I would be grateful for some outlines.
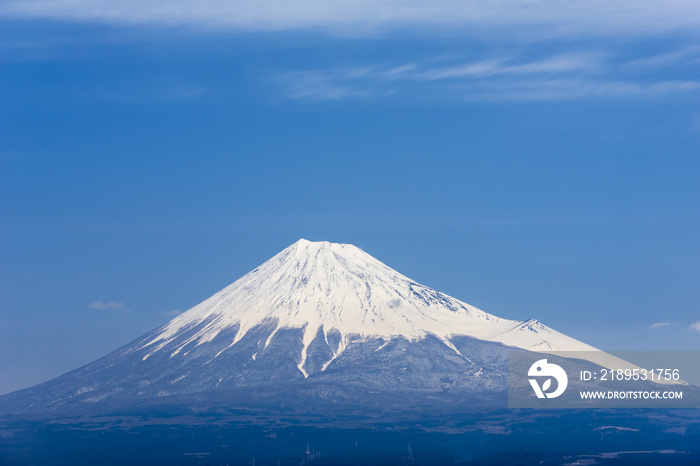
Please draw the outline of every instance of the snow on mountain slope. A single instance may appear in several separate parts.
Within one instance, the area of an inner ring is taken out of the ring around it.
[[[395,337],[402,337],[410,341],[421,340],[431,334],[465,359],[450,340],[461,335],[534,351],[594,351],[595,348],[555,331],[534,320],[522,322],[498,318],[475,307],[412,281],[353,245],[324,242],[311,242],[301,239],[232,284],[171,321],[141,347],[148,350],[144,360],[160,350],[172,351],[172,357],[190,343],[203,344],[212,340],[224,330],[238,329],[228,348],[221,350],[217,357],[240,341],[248,331],[263,323],[273,324],[274,330],[267,339],[265,346],[269,345],[278,330],[290,328],[303,329],[303,346],[298,367],[306,378],[305,364],[309,345],[322,331],[327,343],[329,334],[340,335],[340,341],[330,360],[325,363],[324,368],[344,351],[351,338],[382,338],[388,341]],[[199,325],[203,327],[172,350],[171,344],[184,330]]]
[[[509,350],[514,348],[554,354],[565,351],[588,351],[563,357],[583,358],[609,368],[635,367],[533,320],[519,321],[503,319],[415,282],[351,245],[300,240],[240,279],[173,320],[96,361],[44,383],[0,397],[0,413],[56,412],[79,413],[171,404],[209,409],[218,406],[262,407],[305,410],[314,405],[322,410],[377,411],[479,409],[503,406],[507,397]]]

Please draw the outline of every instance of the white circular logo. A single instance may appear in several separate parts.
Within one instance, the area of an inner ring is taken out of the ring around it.
[[[537,379],[528,379],[535,393],[538,398],[555,398],[561,395],[565,390],[568,384],[568,378],[566,372],[558,365],[547,362],[547,359],[542,359],[535,362],[530,368],[528,372],[529,377],[546,378],[540,387]],[[557,381],[556,389],[550,392],[552,378]]]

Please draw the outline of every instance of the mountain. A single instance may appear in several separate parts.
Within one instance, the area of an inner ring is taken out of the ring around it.
[[[504,401],[507,372],[507,350],[517,348],[535,351],[592,351],[596,349],[547,327],[535,320],[517,321],[502,319],[409,279],[353,245],[300,240],[211,297],[157,329],[97,361],[45,383],[0,397],[0,413],[18,413],[81,410],[104,410],[162,403],[239,406],[308,407],[311,402],[317,406],[378,407],[385,410],[405,407],[448,406],[458,403],[476,407]]]

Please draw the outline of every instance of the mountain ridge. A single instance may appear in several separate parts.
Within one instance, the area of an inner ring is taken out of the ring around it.
[[[252,328],[266,321],[276,321],[276,328],[265,343],[265,348],[280,328],[304,328],[303,346],[298,367],[304,376],[309,377],[304,367],[308,348],[321,329],[327,342],[327,332],[337,331],[340,336],[339,348],[333,351],[334,359],[345,349],[349,335],[379,338],[403,337],[412,340],[425,338],[428,333],[434,335],[463,357],[450,341],[452,336],[462,335],[524,349],[544,348],[555,351],[562,350],[595,351],[592,347],[553,330],[534,320],[518,321],[503,319],[418,283],[397,272],[353,245],[324,242],[312,242],[301,239],[263,264],[203,302],[169,322],[155,338],[144,345],[159,351],[183,328],[212,317],[213,321],[184,342],[175,352],[194,340],[201,344],[212,340],[219,332],[238,324],[232,347]],[[530,332],[518,331],[528,322]],[[546,335],[550,340],[538,338],[540,334]]]

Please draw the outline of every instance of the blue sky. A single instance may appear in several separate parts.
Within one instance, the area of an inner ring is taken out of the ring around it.
[[[700,10],[697,2],[581,2],[525,1],[477,2],[345,1],[177,2],[6,1],[0,10],[0,393],[42,382],[110,352],[213,294],[299,238],[353,243],[409,277],[500,316],[513,319],[535,318],[560,331],[606,350],[700,350],[700,257],[697,239],[700,235]]]

